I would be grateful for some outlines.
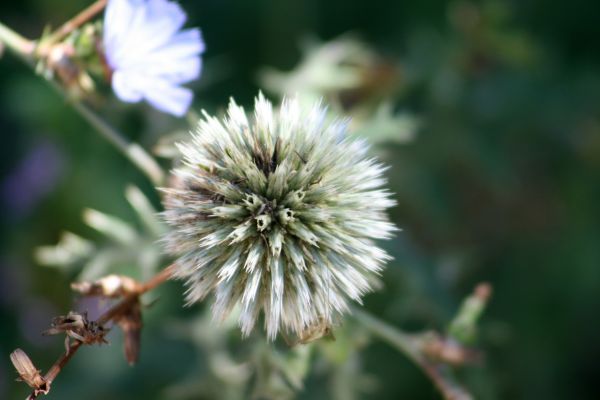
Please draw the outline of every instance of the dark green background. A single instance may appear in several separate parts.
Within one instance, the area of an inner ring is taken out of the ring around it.
[[[197,85],[195,107],[218,111],[233,95],[241,104],[249,104],[258,89],[257,73],[264,65],[289,70],[300,60],[299,44],[306,35],[328,40],[350,31],[358,34],[376,50],[399,63],[405,72],[396,107],[416,114],[424,123],[413,143],[387,146],[384,160],[391,165],[388,175],[399,204],[390,214],[403,231],[386,246],[396,258],[386,270],[384,291],[367,297],[367,307],[389,322],[408,329],[443,328],[463,298],[478,281],[488,281],[494,286],[494,297],[481,323],[480,343],[487,353],[484,366],[471,368],[463,378],[479,399],[600,399],[598,386],[600,347],[600,4],[592,0],[551,1],[525,0],[471,3],[485,15],[482,32],[465,32],[450,18],[459,3],[446,1],[248,0],[181,1],[193,24],[202,28],[207,44],[205,77]],[[0,200],[0,398],[25,398],[25,386],[12,384],[15,376],[7,356],[17,345],[27,350],[42,368],[49,365],[64,345],[59,338],[41,339],[36,334],[46,327],[51,317],[70,309],[69,277],[33,263],[32,248],[55,242],[63,229],[94,236],[80,221],[81,210],[89,206],[127,218],[132,216],[122,195],[126,183],[135,182],[149,190],[147,181],[92,130],[47,85],[7,53],[0,60],[0,169],[3,182],[15,173],[35,148],[49,148],[62,163],[47,192],[40,194],[28,210],[15,210],[5,189]],[[142,363],[130,370],[118,355],[120,338],[107,351],[86,348],[59,378],[52,398],[123,399],[161,399],[160,389],[187,373],[191,348],[186,343],[162,337],[160,327],[174,317],[191,318],[198,309],[181,310],[180,285],[170,284],[161,293],[161,300],[149,317]],[[379,382],[367,399],[435,399],[439,396],[417,368],[383,343],[375,342],[365,350],[364,369]],[[0,3],[0,20],[29,37],[37,37],[47,21],[56,26],[83,8],[89,2],[68,0],[25,0]],[[111,121],[147,146],[177,122],[143,108],[112,106]],[[328,398],[326,388],[313,376],[300,398]]]

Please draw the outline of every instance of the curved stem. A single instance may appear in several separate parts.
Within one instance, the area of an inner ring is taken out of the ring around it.
[[[413,361],[419,363],[422,357],[418,348],[418,334],[409,334],[384,322],[367,312],[361,309],[354,308],[352,311],[352,316],[372,333],[393,346],[403,353]]]
[[[115,129],[88,107],[87,105],[80,101],[70,101],[71,106],[87,121],[106,139],[125,155],[134,165],[150,178],[155,185],[159,185],[163,183],[164,175],[163,171],[154,158],[147,153],[139,144],[129,142]]]
[[[16,55],[23,59],[25,59],[31,55],[35,49],[35,43],[32,41],[25,38],[2,23],[0,21],[0,41],[11,51]]]
[[[72,344],[70,344],[68,351],[63,354],[52,366],[44,376],[44,379],[49,387],[51,387],[51,384],[61,371],[64,367],[81,347],[82,347],[83,343],[79,341],[76,341]],[[28,398],[34,398],[33,395]]]
[[[352,309],[352,316],[373,334],[397,349],[405,355],[418,366],[419,366],[434,384],[442,396],[447,400],[473,400],[472,395],[449,376],[446,365],[429,360],[423,351],[424,343],[427,339],[428,333],[416,334],[409,334],[380,320],[374,316],[365,311],[357,309]]]
[[[94,17],[104,9],[107,3],[107,0],[98,0],[92,4],[64,24],[43,41],[41,48],[38,50],[40,54],[44,54],[48,47],[60,41],[73,31]]]
[[[120,151],[140,170],[156,185],[162,185],[164,177],[164,172],[153,157],[138,144],[129,142],[121,133],[111,126],[84,103],[80,100],[70,98],[62,86],[50,79],[44,79],[59,93],[68,100],[68,103],[106,139]],[[35,43],[23,37],[0,22],[0,42],[4,43],[7,47],[29,66],[34,68],[32,56],[36,48]],[[103,1],[95,3],[104,6]]]

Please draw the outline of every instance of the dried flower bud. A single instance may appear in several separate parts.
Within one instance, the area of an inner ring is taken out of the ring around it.
[[[481,353],[474,349],[466,347],[451,338],[446,338],[434,333],[430,333],[424,339],[422,349],[424,354],[430,358],[431,360],[457,366],[463,365],[469,363],[475,363],[481,361],[482,356]]]
[[[69,338],[77,340],[84,344],[102,344],[107,342],[104,338],[107,332],[104,328],[93,321],[89,321],[86,313],[82,314],[74,312],[70,312],[65,316],[61,316],[54,318],[50,329],[43,332],[43,335],[54,335],[64,333],[66,334],[66,340],[65,344],[68,353],[69,350]]]
[[[318,103],[310,109],[302,108],[297,99],[284,100],[280,111],[274,112],[270,103],[259,94],[253,121],[249,121],[244,110],[232,101],[226,118],[222,120],[205,115],[190,143],[181,143],[179,148],[184,158],[184,166],[175,171],[177,186],[166,190],[164,217],[172,229],[165,239],[169,252],[179,256],[176,277],[187,279],[189,303],[198,301],[214,290],[216,297],[213,307],[213,316],[220,320],[226,317],[235,305],[241,304],[239,322],[244,335],[250,334],[262,310],[268,335],[273,340],[281,328],[299,338],[310,336],[316,326],[325,327],[319,331],[326,333],[336,317],[348,310],[348,300],[360,301],[362,296],[369,291],[389,256],[375,244],[374,239],[388,239],[395,228],[388,220],[385,210],[395,203],[384,188],[383,166],[367,156],[365,143],[346,138],[346,124],[339,121],[326,123],[324,110]]]
[[[126,359],[131,366],[138,361],[141,343],[142,318],[141,305],[138,297],[128,310],[115,321],[122,330],[124,337],[124,351]]]
[[[58,79],[71,96],[77,97],[84,97],[94,91],[94,82],[87,72],[72,44],[67,42],[55,44],[43,51],[45,57],[42,63],[38,64],[38,71],[42,73],[48,77],[52,76]]]
[[[20,349],[17,349],[11,353],[10,358],[19,375],[19,379],[23,381],[32,388],[34,389],[34,397],[42,394],[46,395],[50,391],[50,386],[41,375],[39,370],[37,370],[30,359],[24,351]]]
[[[332,330],[332,326],[326,321],[322,321],[312,326],[307,327],[300,335],[296,343],[289,343],[292,345],[299,344],[307,344],[316,340],[323,338],[328,338],[335,341],[335,337]]]
[[[75,291],[85,296],[101,296],[111,298],[123,297],[129,294],[135,293],[138,287],[138,283],[133,279],[129,277],[120,275],[109,275],[94,282],[76,282],[71,284],[71,288]]]

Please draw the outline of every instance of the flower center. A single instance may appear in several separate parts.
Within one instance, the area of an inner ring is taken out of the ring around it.
[[[278,204],[276,199],[272,200],[268,200],[254,194],[248,195],[244,202],[247,209],[254,218],[256,222],[256,227],[259,232],[268,231],[274,223],[276,223],[283,227],[294,221],[294,211],[283,204]]]

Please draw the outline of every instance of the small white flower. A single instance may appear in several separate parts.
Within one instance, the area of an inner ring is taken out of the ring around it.
[[[198,78],[201,70],[201,54],[205,48],[199,29],[180,30],[186,21],[186,14],[178,4],[165,0],[109,0],[105,14],[103,39],[106,61],[112,72],[112,87],[116,94],[122,101],[134,103],[144,99],[159,110],[178,116],[184,115],[194,98],[191,90],[180,85]]]

